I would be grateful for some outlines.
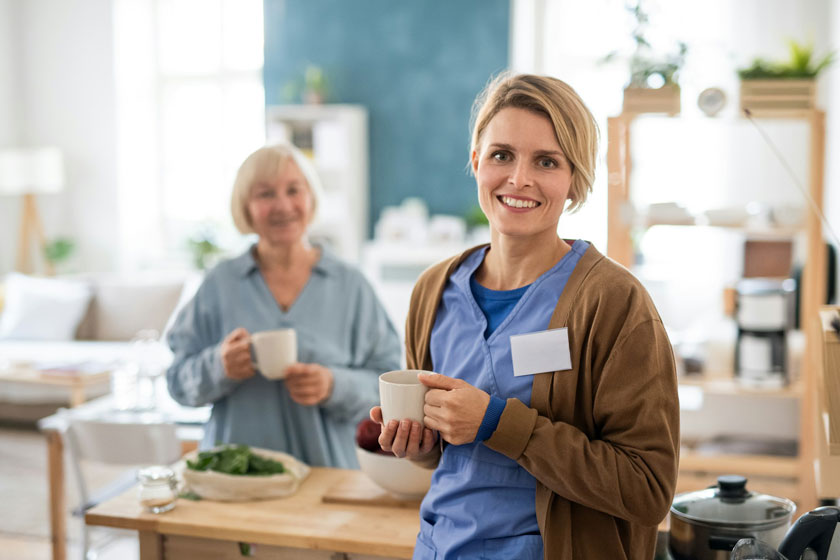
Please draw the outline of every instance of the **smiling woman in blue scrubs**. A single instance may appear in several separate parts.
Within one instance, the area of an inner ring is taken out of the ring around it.
[[[522,75],[496,78],[477,99],[470,156],[480,204],[491,226],[491,242],[440,263],[424,273],[413,290],[406,330],[408,367],[438,372],[419,376],[430,389],[426,395],[424,425],[406,420],[383,424],[380,446],[435,470],[431,487],[421,506],[421,527],[414,553],[416,559],[483,558],[637,559],[653,557],[657,527],[669,508],[675,487],[678,450],[678,406],[673,353],[661,321],[646,291],[628,271],[611,261],[584,240],[565,240],[556,233],[562,212],[581,206],[592,186],[597,150],[597,127],[593,117],[575,91],[560,80],[542,76]],[[382,423],[381,408],[373,407],[370,417]]]

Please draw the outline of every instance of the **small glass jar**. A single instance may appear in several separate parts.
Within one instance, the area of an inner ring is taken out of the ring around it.
[[[139,482],[138,499],[143,507],[148,511],[155,514],[170,511],[175,507],[178,491],[178,483],[175,473],[171,468],[163,466],[151,466],[139,470],[137,476]]]

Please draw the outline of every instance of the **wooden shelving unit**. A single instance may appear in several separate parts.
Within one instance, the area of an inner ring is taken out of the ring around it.
[[[776,390],[751,389],[740,385],[732,378],[722,379],[719,375],[697,378],[686,378],[682,383],[699,387],[706,393],[739,396],[798,399],[800,403],[800,424],[797,457],[725,454],[709,455],[696,453],[685,447],[681,454],[678,491],[695,490],[713,483],[718,474],[739,473],[751,478],[750,486],[758,490],[790,497],[798,503],[801,512],[811,510],[823,496],[818,496],[814,466],[818,453],[816,436],[818,423],[822,424],[816,394],[821,355],[822,333],[818,311],[826,296],[826,254],[820,218],[808,209],[804,228],[737,228],[752,236],[784,237],[804,234],[806,246],[805,265],[801,284],[800,320],[805,336],[805,345],[799,380],[789,386]],[[638,114],[624,113],[608,120],[608,230],[607,255],[631,270],[634,264],[633,232],[661,225],[685,227],[731,227],[696,223],[660,224],[634,221],[631,209],[632,125]],[[821,208],[823,199],[825,144],[825,113],[820,110],[752,111],[753,119],[792,119],[806,122],[809,127],[809,176],[808,187],[812,198]]]

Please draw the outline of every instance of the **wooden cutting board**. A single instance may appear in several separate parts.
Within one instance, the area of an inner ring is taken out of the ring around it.
[[[321,498],[324,503],[332,503],[394,507],[419,509],[421,499],[400,499],[393,496],[375,484],[361,471],[347,471],[345,475],[328,489]]]

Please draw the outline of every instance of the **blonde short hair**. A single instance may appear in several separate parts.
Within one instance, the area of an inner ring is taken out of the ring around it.
[[[503,109],[510,107],[525,109],[547,117],[553,125],[558,143],[572,167],[573,175],[569,195],[569,211],[577,210],[585,201],[592,188],[597,156],[599,131],[595,119],[578,94],[565,82],[552,77],[526,74],[515,75],[501,74],[490,81],[476,99],[473,106],[471,143],[470,152],[477,152],[483,132],[496,114]]]
[[[244,234],[254,233],[251,217],[247,209],[250,192],[254,185],[260,182],[273,180],[284,168],[288,161],[294,161],[302,172],[312,197],[313,211],[313,218],[323,191],[322,184],[313,164],[299,149],[290,144],[283,143],[260,148],[247,157],[241,165],[235,178],[231,199],[231,212],[234,224],[239,231]]]

